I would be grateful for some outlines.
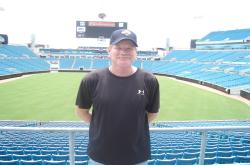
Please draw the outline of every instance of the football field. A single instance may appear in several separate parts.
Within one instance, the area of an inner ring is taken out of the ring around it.
[[[74,113],[75,105],[75,100],[80,82],[85,73],[47,73],[41,74],[34,75],[8,82],[2,83],[0,85],[0,120],[32,120],[55,121],[75,121],[79,120]],[[162,121],[173,121],[196,120],[220,120],[243,119],[250,119],[250,106],[237,100],[232,99],[221,95],[197,88],[186,84],[180,83],[163,76],[157,76],[160,84],[161,104],[160,112],[157,120]]]

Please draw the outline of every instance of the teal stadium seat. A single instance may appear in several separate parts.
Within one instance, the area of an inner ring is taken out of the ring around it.
[[[233,164],[235,161],[235,157],[231,156],[233,157],[218,157],[217,155],[216,163],[221,164]]]
[[[14,160],[31,160],[32,158],[32,156],[30,155],[22,154],[24,155],[12,154],[13,161]]]
[[[197,163],[197,158],[192,158],[188,159],[180,158],[181,159],[177,159],[176,165],[193,165]]]
[[[230,147],[218,147],[217,151],[231,151],[233,149]]]
[[[207,158],[211,158],[216,157],[216,151],[212,151],[214,152],[205,152],[205,157]]]
[[[9,154],[17,154],[22,155],[23,154],[23,150],[18,149],[16,150],[8,150],[10,149],[6,150],[6,153]]]
[[[164,154],[168,153],[171,153],[172,151],[172,149],[159,149],[158,148],[157,153],[161,154],[159,153],[166,153]]]
[[[250,156],[236,156],[235,158],[235,162],[240,163],[250,163]]]
[[[216,163],[216,157],[211,157],[207,158],[204,158],[204,165],[211,165]]]
[[[87,151],[85,150],[86,151],[80,150],[75,150],[75,154],[78,155],[87,155]]]
[[[198,152],[191,153],[187,152],[184,152],[183,157],[184,158],[188,159],[191,158],[198,158],[200,153]]]
[[[43,165],[43,161],[41,160],[20,160],[20,165]]]
[[[235,150],[234,152],[233,150],[233,155],[236,156],[247,156],[249,151],[248,150],[242,151],[244,150]]]
[[[58,150],[58,154],[60,155],[64,155],[69,154],[69,150]]]
[[[186,149],[178,148],[176,148],[172,150],[172,153],[182,153],[186,151]]]
[[[233,153],[232,151],[217,151],[217,157],[230,157],[234,154]]]
[[[0,160],[7,161],[12,160],[12,155],[10,154],[6,154],[4,155],[0,155]]]
[[[67,165],[67,162],[65,161],[59,161],[49,160],[45,160],[44,162],[43,160],[43,165]]]
[[[151,154],[151,159],[164,159],[165,158],[165,154],[163,153],[159,153],[161,154]]]
[[[61,160],[65,161],[69,160],[69,155],[68,154],[66,155],[58,155],[52,154],[52,160],[59,161],[63,161]]]
[[[168,159],[173,159],[182,158],[183,154],[181,153],[166,153],[166,154],[165,158]]]
[[[155,160],[153,159],[149,160],[148,161],[148,165],[155,165]]]
[[[1,148],[0,152],[0,155],[5,155],[6,154],[6,150],[2,150]]]
[[[75,165],[88,165],[88,161],[77,161],[76,160]]]
[[[47,154],[51,154],[49,155],[53,154],[57,154],[57,150],[53,150],[43,149],[39,152],[41,152],[41,154],[46,155]]]
[[[19,165],[19,161],[17,160],[0,160],[0,165]]]
[[[31,150],[27,149],[25,149],[23,150],[24,154],[33,154],[40,155],[41,154],[39,149],[35,149]]]
[[[176,159],[165,159],[161,160],[156,160],[155,165],[175,165],[176,163]]]
[[[75,155],[75,161],[84,161],[89,160],[89,159],[88,155]]]
[[[32,155],[32,159],[35,160],[51,160],[51,155],[48,154],[44,155],[34,155],[36,154]]]

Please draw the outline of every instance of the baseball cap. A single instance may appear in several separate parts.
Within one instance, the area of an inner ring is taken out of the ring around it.
[[[120,29],[115,31],[111,34],[110,43],[111,45],[115,45],[119,43],[120,41],[124,40],[128,40],[132,41],[132,42],[136,47],[138,46],[137,43],[137,37],[135,33],[127,29]]]

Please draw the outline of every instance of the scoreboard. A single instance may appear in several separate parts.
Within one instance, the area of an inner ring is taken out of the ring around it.
[[[97,21],[76,21],[76,37],[79,38],[101,38],[103,39],[110,38],[112,32],[119,29],[127,29],[127,22],[115,22]]]
[[[8,44],[8,35],[6,34],[0,34],[0,43],[3,44]]]

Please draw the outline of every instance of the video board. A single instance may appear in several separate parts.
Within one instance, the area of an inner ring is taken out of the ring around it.
[[[112,32],[119,29],[127,29],[127,22],[115,22],[97,21],[76,21],[76,37],[79,38],[101,38],[105,39],[106,38],[110,38]]]
[[[3,44],[8,44],[8,35],[6,34],[0,34],[0,43]]]

